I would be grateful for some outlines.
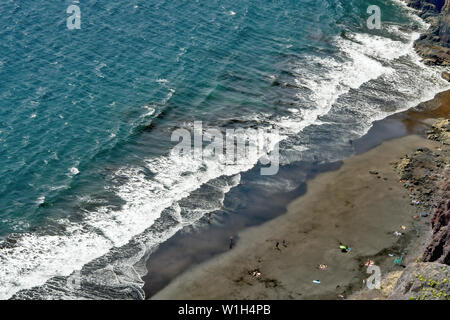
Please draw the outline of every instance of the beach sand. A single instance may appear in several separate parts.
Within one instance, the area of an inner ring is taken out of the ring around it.
[[[392,162],[420,147],[438,148],[438,144],[415,135],[410,136],[385,142],[371,151],[347,159],[339,170],[321,174],[308,183],[307,193],[290,204],[286,214],[264,224],[241,232],[236,246],[232,250],[185,273],[176,279],[168,286],[153,297],[154,299],[336,299],[350,285],[358,287],[361,282],[361,264],[365,257],[375,256],[384,250],[393,247],[399,239],[393,233],[401,230],[402,224],[412,230],[413,216],[417,213],[411,205],[408,194],[400,182],[392,167]],[[339,249],[340,242],[351,247],[350,253],[342,253]],[[256,269],[261,273],[261,277],[254,277],[248,273]],[[320,264],[325,264],[329,267],[323,271],[316,267]],[[275,247],[277,240],[280,244],[278,251]],[[370,170],[378,171],[378,174],[370,174]],[[312,280],[319,280],[321,284],[314,284]],[[287,248],[282,244],[284,239],[287,243]]]
[[[426,218],[416,222],[412,217],[422,209],[412,205],[409,195],[392,166],[405,154],[414,152],[418,148],[426,147],[437,150],[439,144],[416,134],[409,135],[383,142],[371,150],[349,157],[338,170],[321,173],[307,183],[307,192],[288,205],[286,213],[258,226],[242,230],[239,234],[238,241],[233,249],[189,269],[177,277],[151,298],[156,299],[338,299],[345,298],[364,287],[363,280],[368,277],[364,262],[370,259],[380,266],[382,274],[402,270],[402,266],[393,265],[394,258],[404,252],[403,265],[411,262],[418,257],[429,236],[429,223]],[[409,132],[422,132],[427,126],[430,118],[448,116],[450,107],[450,92],[445,92],[421,106],[420,111],[410,111],[394,116],[396,122],[401,121]],[[339,249],[340,242],[352,248],[349,253],[342,253]],[[327,265],[326,270],[318,269],[319,264]],[[402,232],[402,236],[393,235],[395,231]],[[251,275],[255,270],[260,276]],[[321,283],[312,283],[317,279]]]

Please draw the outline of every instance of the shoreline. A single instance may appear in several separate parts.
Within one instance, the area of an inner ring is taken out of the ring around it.
[[[342,162],[326,164],[319,168],[306,164],[309,168],[304,170],[307,177],[301,188],[280,200],[273,194],[268,194],[277,204],[273,210],[272,216],[264,213],[262,219],[257,215],[258,222],[249,225],[245,223],[233,223],[232,218],[227,217],[221,226],[215,226],[205,236],[191,228],[184,230],[152,253],[147,261],[147,268],[151,271],[143,278],[145,282],[144,289],[147,298],[158,298],[163,297],[172,290],[172,294],[177,281],[184,277],[190,278],[196,270],[203,268],[219,258],[228,254],[223,241],[227,234],[232,234],[241,243],[243,233],[254,228],[261,228],[289,213],[289,208],[286,213],[285,207],[303,197],[308,197],[308,185],[328,172],[339,172],[342,168]],[[343,162],[351,162],[353,158],[384,148],[396,139],[397,143],[405,143],[409,136],[422,137],[422,147],[430,143],[425,137],[424,132],[432,127],[432,119],[450,116],[450,89],[437,94],[433,99],[422,103],[415,107],[374,122],[370,130],[363,136],[352,143],[355,154]],[[413,0],[406,0],[407,5],[419,10],[419,15],[430,23],[431,28],[414,43],[415,50],[422,57],[425,64],[434,65],[446,65],[448,56],[440,53],[442,47],[436,48],[436,39],[429,37],[430,30],[443,27],[440,22],[446,20],[445,10],[449,11],[449,5],[444,5],[441,17],[439,12],[429,11],[429,7],[417,7]],[[397,244],[390,248],[399,251],[407,249],[414,252],[423,251],[431,235],[431,231],[427,238],[426,231],[424,226],[420,231],[415,230],[415,236],[407,236],[403,237],[400,245]],[[356,284],[351,282],[343,292],[346,296],[354,292]],[[414,142],[410,141],[409,149],[404,151],[412,152],[413,146],[418,147],[419,140]],[[367,275],[359,270],[359,280],[364,279]],[[450,81],[449,74],[443,71],[442,77]],[[383,255],[378,253],[377,258],[385,264],[388,259],[379,259]],[[179,263],[179,246],[184,254]],[[417,258],[406,255],[405,260],[411,260]],[[360,262],[370,256],[360,257]],[[151,261],[155,256],[162,261],[155,260]],[[268,209],[261,206],[261,210]],[[208,240],[207,246],[203,243]]]
[[[307,183],[307,192],[289,204],[287,212],[261,225],[244,229],[240,232],[235,248],[228,252],[219,253],[187,268],[154,295],[150,299],[334,299],[346,298],[363,288],[362,280],[367,276],[363,267],[366,259],[375,260],[388,273],[399,266],[392,265],[390,254],[397,255],[406,249],[413,253],[424,247],[429,237],[428,226],[423,220],[418,226],[410,217],[418,213],[416,207],[412,215],[408,192],[398,180],[391,163],[420,147],[438,148],[439,144],[423,137],[424,130],[432,124],[428,119],[440,117],[448,113],[450,105],[450,90],[438,94],[434,99],[422,104],[417,108],[393,115],[375,123],[371,130],[355,143],[356,154],[345,160],[340,168],[320,173]],[[354,247],[349,255],[341,253],[338,249],[339,241]],[[404,225],[407,231],[400,239],[392,234]],[[416,255],[405,255],[404,264],[414,261]],[[317,269],[318,264],[328,265],[325,271]],[[257,279],[250,274],[255,271],[262,273]],[[361,180],[353,180],[356,169]],[[368,172],[374,170],[379,171],[377,176]],[[281,251],[274,248],[278,240]],[[397,216],[390,215],[395,207]],[[321,284],[314,284],[312,280],[320,280]],[[287,246],[282,245],[284,239]]]
[[[423,58],[423,62],[428,65],[433,65],[450,66],[450,0],[435,1],[427,0],[402,0],[407,6],[416,10],[417,10],[417,15],[429,24],[430,28],[415,41],[414,48],[419,55]],[[450,77],[448,72],[446,77]]]

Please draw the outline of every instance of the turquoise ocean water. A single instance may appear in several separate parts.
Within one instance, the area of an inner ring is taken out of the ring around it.
[[[348,141],[364,134],[375,120],[415,105],[447,87],[436,70],[423,66],[413,51],[412,42],[426,26],[399,2],[384,0],[266,0],[176,1],[172,0],[126,1],[82,0],[76,3],[81,9],[81,30],[68,30],[66,24],[68,1],[5,0],[0,3],[0,226],[0,297],[84,298],[142,297],[138,262],[157,245],[185,226],[193,224],[207,213],[220,208],[225,194],[240,182],[240,174],[252,168],[255,163],[229,168],[213,162],[185,162],[172,154],[171,132],[176,128],[188,127],[195,121],[203,121],[205,126],[277,129],[280,133],[280,149],[282,166],[309,157],[323,162],[338,160],[352,152]],[[78,290],[66,282],[68,276],[81,269],[106,291]],[[381,30],[367,30],[368,5],[381,6],[383,26]],[[211,188],[199,193],[201,185]]]

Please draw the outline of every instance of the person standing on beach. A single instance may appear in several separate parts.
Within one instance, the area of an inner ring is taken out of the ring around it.
[[[230,240],[229,245],[229,246],[230,251],[233,247],[233,238],[231,235],[229,239]]]

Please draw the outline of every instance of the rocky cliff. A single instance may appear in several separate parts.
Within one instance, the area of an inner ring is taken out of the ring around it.
[[[402,159],[398,168],[400,173],[401,179],[407,182],[405,186],[411,190],[411,195],[421,203],[425,210],[432,213],[430,222],[432,231],[431,240],[422,257],[422,261],[427,262],[435,262],[450,265],[450,119],[440,119],[433,124],[431,131],[428,131],[428,138],[440,142],[441,146],[438,151],[433,151],[426,148],[419,149],[413,154]]]
[[[450,0],[405,0],[408,5],[413,8],[419,10],[419,15],[428,22],[431,26],[428,31],[424,34],[416,41],[415,46],[418,53],[423,57],[426,64],[435,64],[447,66],[450,66]]]
[[[423,254],[423,261],[430,262],[437,262],[450,265],[450,181],[450,151],[448,146],[450,145],[450,119],[443,119],[435,123],[428,137],[434,140],[441,141],[443,144],[443,148],[440,159],[440,169],[443,179],[441,184],[436,183],[438,199],[431,221],[432,233],[432,238],[430,243]]]
[[[409,264],[401,275],[388,299],[425,299],[450,300],[450,280],[449,276],[450,268],[450,123],[449,119],[438,119],[428,133],[428,138],[437,141],[441,142],[441,147],[436,150],[425,148],[418,149],[414,154],[404,157],[397,166],[401,179],[405,181],[405,186],[411,191],[411,196],[421,204],[424,212],[431,212],[431,235],[430,240],[422,256],[417,259],[417,263]],[[419,220],[420,217],[413,217]]]
[[[433,262],[437,262],[450,265],[450,183],[447,183],[444,189],[445,195],[443,199],[438,205],[434,213],[431,221],[433,232],[431,243],[427,247],[423,256],[423,261]]]
[[[406,0],[409,6],[419,10],[419,15],[430,23],[431,26],[427,33],[423,35],[415,43],[416,50],[425,58],[425,62],[432,64],[450,65],[450,0]],[[440,167],[445,183],[435,188],[439,194],[438,201],[431,220],[432,232],[432,238],[422,257],[423,261],[428,262],[437,262],[450,265],[450,184],[449,180],[450,176],[448,146],[445,153],[447,162]],[[450,124],[449,119],[444,119],[435,123],[428,137],[434,140],[441,141],[445,147],[450,145]],[[450,81],[450,73],[443,72],[443,77]]]

